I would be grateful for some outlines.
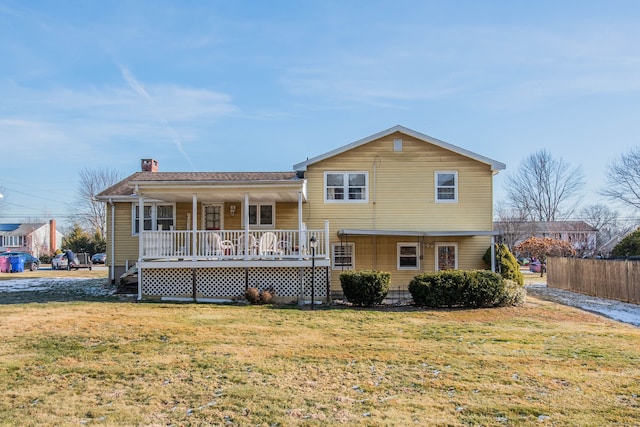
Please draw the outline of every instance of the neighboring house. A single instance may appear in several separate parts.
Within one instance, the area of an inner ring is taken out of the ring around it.
[[[494,229],[500,232],[502,241],[511,243],[510,248],[532,236],[541,238],[546,237],[564,241],[570,243],[576,251],[576,256],[593,256],[596,252],[598,230],[584,221],[522,221],[518,222],[508,221],[498,221],[494,223]]]
[[[493,241],[492,200],[494,175],[505,168],[504,164],[401,126],[396,126],[295,165],[292,172],[160,172],[154,159],[142,159],[142,170],[98,194],[98,198],[108,203],[107,256],[112,281],[136,261],[140,272],[138,297],[195,300],[228,299],[242,295],[246,287],[275,288],[277,296],[286,299],[308,300],[313,286],[316,298],[325,299],[341,292],[339,274],[348,269],[373,269],[391,272],[391,289],[406,289],[411,278],[428,270],[485,268],[481,257]]]
[[[55,220],[51,219],[48,223],[24,223],[0,224],[0,252],[8,251],[25,252],[37,257],[44,255],[50,255],[61,246],[62,234],[57,232]]]
[[[602,244],[599,248],[598,247],[595,255],[603,258],[607,258],[611,256],[611,253],[615,247],[620,243],[624,237],[617,234],[610,239],[606,242]]]

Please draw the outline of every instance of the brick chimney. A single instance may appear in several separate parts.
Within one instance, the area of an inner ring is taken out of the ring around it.
[[[152,159],[142,159],[141,162],[141,168],[143,172],[158,172],[158,163],[156,160]]]
[[[56,221],[53,219],[51,219],[49,224],[50,228],[49,232],[50,238],[49,252],[53,255],[57,248],[57,244],[56,243],[57,239],[56,230]]]

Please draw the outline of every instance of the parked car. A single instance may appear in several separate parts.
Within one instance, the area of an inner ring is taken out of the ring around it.
[[[532,272],[539,273],[546,271],[546,264],[542,263],[538,261],[534,261],[529,264],[529,270]]]
[[[105,264],[106,260],[106,253],[95,253],[91,258],[91,263],[94,264]]]
[[[4,252],[0,254],[0,256],[4,257],[19,256],[24,259],[24,269],[33,271],[38,270],[40,264],[39,259],[30,254],[22,252]]]
[[[130,267],[127,271],[120,276],[120,285],[124,287],[138,284],[138,270],[137,265],[133,265],[135,266]]]
[[[54,256],[51,261],[51,268],[54,270],[67,269],[68,263],[68,261],[66,255],[62,253],[61,253]]]

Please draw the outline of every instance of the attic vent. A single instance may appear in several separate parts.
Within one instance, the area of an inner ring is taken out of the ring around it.
[[[395,139],[394,138],[393,151],[396,152],[402,152],[403,146],[403,140],[399,138]]]

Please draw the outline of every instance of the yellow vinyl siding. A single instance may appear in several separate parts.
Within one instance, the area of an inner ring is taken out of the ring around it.
[[[412,278],[422,273],[435,270],[435,243],[458,243],[458,268],[463,270],[484,269],[488,267],[482,262],[482,257],[491,244],[491,236],[480,236],[452,238],[421,238],[405,236],[343,236],[343,243],[355,243],[354,250],[355,254],[354,263],[356,270],[374,270],[391,272],[391,287],[396,290],[401,289],[405,291]],[[419,252],[422,257],[419,270],[397,270],[397,243],[415,243],[419,242]],[[331,270],[331,291],[340,291],[341,287],[339,277],[341,270]],[[331,243],[340,243],[340,238]]]
[[[306,172],[309,200],[303,210],[303,219],[309,228],[321,227],[324,220],[329,219],[331,244],[339,242],[338,229],[355,229],[421,231],[461,231],[492,230],[493,171],[488,165],[398,132],[311,165]],[[405,289],[414,276],[435,269],[435,242],[454,242],[458,244],[458,268],[463,269],[486,268],[481,258],[491,243],[491,236],[432,238],[422,238],[402,236],[346,236],[346,241],[355,243],[355,268],[391,271],[391,287]],[[368,203],[324,203],[324,171],[366,171],[368,175]],[[457,171],[457,203],[435,203],[435,171]],[[397,242],[420,242],[420,270],[397,270]],[[339,270],[331,270],[331,289],[340,291]],[[394,138],[403,138],[403,152],[393,152]]]
[[[309,166],[305,176],[308,180],[309,201],[304,219],[310,227],[316,227],[324,218],[331,219],[332,228],[351,228],[431,231],[492,229],[492,172],[490,166],[458,154],[409,137],[403,134],[395,134],[367,144]],[[368,203],[324,203],[324,175],[324,171],[368,171]],[[434,193],[434,171],[458,171],[458,203],[436,203]],[[393,152],[393,139],[399,137],[404,139],[403,152]]]

